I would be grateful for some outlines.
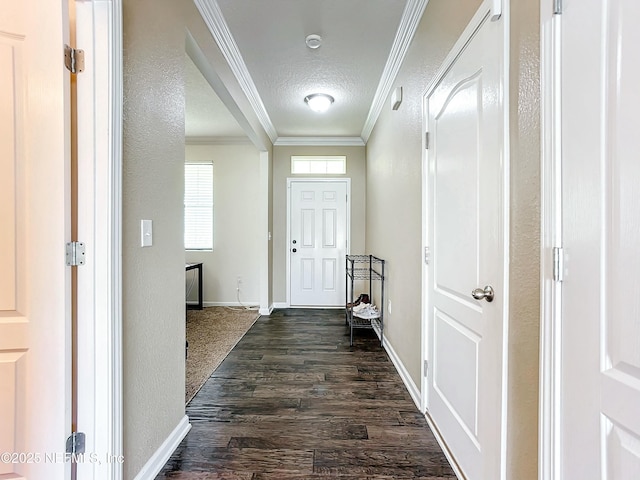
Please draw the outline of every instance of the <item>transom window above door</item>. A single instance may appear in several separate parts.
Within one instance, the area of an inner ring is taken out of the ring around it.
[[[346,174],[346,156],[291,156],[291,173],[294,174],[333,175],[342,175]]]

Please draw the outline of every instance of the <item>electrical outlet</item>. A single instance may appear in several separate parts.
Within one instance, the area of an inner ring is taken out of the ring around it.
[[[243,281],[241,276],[237,276],[236,281],[236,285],[238,290],[239,290],[243,282]]]
[[[390,315],[392,312],[392,305],[391,300],[388,300],[388,311]]]

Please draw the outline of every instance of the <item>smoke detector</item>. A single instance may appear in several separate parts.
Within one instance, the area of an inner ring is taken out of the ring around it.
[[[305,42],[308,47],[312,49],[316,49],[320,47],[322,42],[322,38],[320,35],[316,34],[311,34],[306,37],[306,38]]]

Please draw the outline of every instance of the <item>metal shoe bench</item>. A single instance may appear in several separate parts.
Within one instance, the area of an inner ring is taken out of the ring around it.
[[[353,346],[353,335],[355,329],[374,329],[379,336],[382,345],[383,345],[384,317],[384,298],[385,260],[372,255],[346,255],[346,271],[345,316],[346,324],[350,330],[350,345]],[[363,315],[353,311],[354,295],[354,284],[356,280],[368,282],[368,295],[373,303],[372,289],[374,281],[379,283],[380,288],[379,307],[377,316]]]

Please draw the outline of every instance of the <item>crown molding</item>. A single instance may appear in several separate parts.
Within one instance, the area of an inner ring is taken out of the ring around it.
[[[365,146],[365,143],[361,137],[278,137],[273,144],[275,146]]]
[[[221,51],[234,75],[238,81],[251,106],[256,114],[260,123],[273,143],[278,136],[277,132],[269,116],[235,41],[219,7],[216,0],[194,0],[195,4]]]
[[[185,139],[185,145],[251,145],[253,144],[249,138],[245,136],[190,136],[192,137],[187,136]]]
[[[403,62],[409,47],[414,36],[423,13],[429,0],[408,0],[388,58],[362,131],[361,136],[366,144],[380,114]]]

